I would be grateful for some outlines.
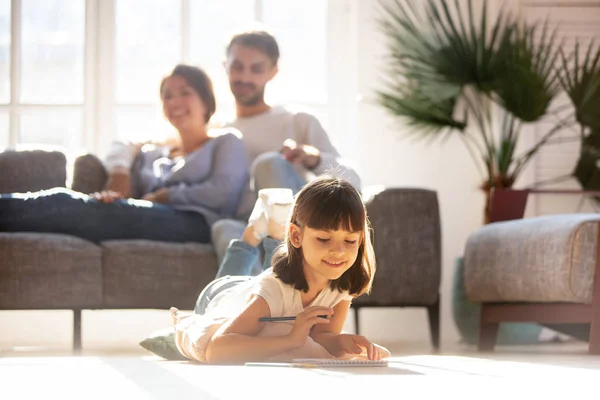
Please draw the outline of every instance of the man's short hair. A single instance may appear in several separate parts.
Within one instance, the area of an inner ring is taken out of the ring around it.
[[[239,33],[234,35],[230,41],[229,45],[227,47],[227,55],[229,55],[231,48],[235,43],[243,46],[255,48],[263,52],[271,59],[274,64],[277,64],[280,54],[277,42],[273,36],[266,31],[258,30],[253,30]]]

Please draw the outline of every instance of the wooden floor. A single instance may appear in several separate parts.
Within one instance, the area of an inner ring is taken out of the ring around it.
[[[70,398],[183,399],[284,399],[294,398],[311,399],[353,398],[428,399],[454,398],[467,399],[547,399],[574,397],[597,398],[600,375],[600,357],[586,355],[586,344],[571,343],[520,347],[501,347],[494,353],[484,354],[459,346],[433,355],[426,346],[403,344],[389,345],[393,355],[389,368],[305,369],[278,367],[207,366],[184,362],[164,361],[137,348],[84,351],[81,356],[71,356],[66,350],[38,349],[0,349],[0,392],[3,398],[38,399],[56,395],[63,399]]]

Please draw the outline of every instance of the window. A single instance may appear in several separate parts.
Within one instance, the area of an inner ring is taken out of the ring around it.
[[[4,83],[0,87],[0,146],[3,147],[12,143],[33,143],[59,145],[71,149],[80,148],[84,133],[82,119],[84,96],[85,7],[85,0],[0,0],[0,82]],[[13,5],[12,16],[17,16],[17,21],[11,21],[11,7]],[[11,74],[11,66],[16,70]]]
[[[115,114],[116,124],[116,137],[121,140],[126,140],[134,142],[142,142],[152,140],[159,140],[163,139],[171,133],[176,134],[172,128],[162,115],[162,112],[158,106],[154,107],[147,107],[141,106],[127,107],[117,106]],[[155,91],[158,93],[158,84]]]
[[[264,16],[264,22],[271,27],[279,43],[281,56],[280,67],[280,73],[274,81],[269,93],[269,100],[279,102],[305,104],[315,104],[324,105],[327,101],[327,85],[326,81],[327,63],[327,1],[317,0],[289,1],[273,0],[263,0]]]
[[[11,43],[10,30],[11,30],[10,19],[11,10],[10,5],[10,0],[0,0],[0,104],[6,104],[9,102],[10,94],[10,47]]]
[[[2,149],[8,146],[9,140],[9,120],[8,115],[6,112],[0,111],[0,149]]]
[[[115,48],[115,67],[116,73],[115,102],[113,112],[115,118],[116,138],[120,140],[141,141],[163,139],[171,130],[164,121],[157,106],[159,102],[159,82],[177,63],[182,61],[181,2],[170,0],[117,0],[115,28],[116,33]]]
[[[212,77],[218,102],[216,122],[232,117],[235,110],[223,64],[227,42],[234,32],[262,23],[275,34],[281,48],[280,72],[267,91],[267,101],[273,104],[284,104],[315,113],[327,127],[329,98],[327,88],[328,61],[327,57],[329,0],[11,0],[0,0],[0,147],[22,143],[59,145],[72,149],[84,148],[102,156],[112,140],[162,140],[174,132],[162,115],[159,93],[160,80],[179,62],[201,66]]]
[[[225,50],[229,38],[234,34],[235,30],[250,25],[255,20],[256,10],[254,1],[226,0],[215,1],[209,0],[197,0],[190,3],[190,22],[189,26],[190,46],[190,62],[205,69],[213,81],[216,97],[220,106],[218,112],[232,112],[234,100],[229,89],[229,85],[223,64],[225,57]],[[207,38],[214,38],[214,40],[207,40]],[[219,23],[215,24],[216,19]]]
[[[76,149],[81,147],[81,138],[83,133],[83,129],[81,111],[73,110],[55,109],[48,109],[44,110],[25,110],[20,113],[19,122],[19,143],[36,144],[40,143],[60,146],[70,149]]]
[[[115,51],[116,81],[115,91],[117,104],[155,103],[159,97],[158,92],[158,83],[161,77],[178,62],[182,59],[181,48],[181,2],[170,0],[116,0],[116,47]]]
[[[20,103],[29,104],[79,104],[83,103],[84,51],[84,40],[85,2],[81,0],[21,0],[21,18],[20,78],[19,99]]]

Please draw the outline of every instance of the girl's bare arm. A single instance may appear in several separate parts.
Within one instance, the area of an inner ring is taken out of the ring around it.
[[[237,363],[252,361],[260,361],[279,354],[301,347],[305,344],[312,326],[320,324],[328,324],[330,320],[317,317],[322,314],[331,315],[333,310],[326,307],[309,307],[296,316],[293,328],[288,335],[264,337],[258,336],[265,324],[259,322],[259,318],[271,316],[268,304],[262,297],[255,295],[250,301],[247,307],[241,314],[224,324],[215,334],[206,349],[206,357],[208,362],[212,364]]]
[[[337,356],[339,352],[338,340],[337,338],[341,333],[347,317],[350,305],[350,301],[346,300],[338,303],[334,308],[334,313],[328,325],[318,325],[314,327],[310,335],[313,340],[323,346],[332,354]]]
[[[238,363],[248,361],[259,361],[280,353],[293,349],[295,346],[287,336],[271,337],[263,337],[257,336],[265,324],[258,321],[261,317],[270,317],[270,310],[268,304],[262,297],[255,295],[249,302],[248,306],[241,314],[225,323],[215,334],[209,343],[206,350],[207,361],[212,364]]]

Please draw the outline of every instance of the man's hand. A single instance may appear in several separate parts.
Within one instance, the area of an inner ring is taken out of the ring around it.
[[[168,203],[168,190],[167,188],[163,188],[153,192],[149,193],[143,196],[143,200],[151,201],[152,202],[165,204]]]
[[[313,146],[307,145],[298,145],[297,142],[291,139],[284,140],[283,146],[280,152],[288,161],[294,164],[299,164],[310,170],[314,169],[320,163],[321,159],[319,150]]]

